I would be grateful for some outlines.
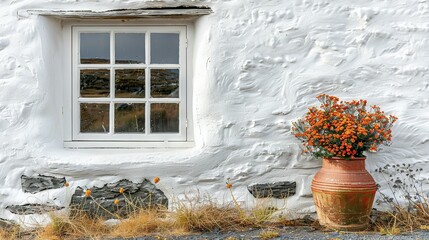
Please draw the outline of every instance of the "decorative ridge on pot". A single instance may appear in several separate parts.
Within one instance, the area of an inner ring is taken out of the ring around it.
[[[331,157],[329,158],[325,158],[323,159],[332,160],[339,160],[354,161],[359,161],[366,160],[366,157],[358,157],[350,158],[346,159],[342,157]]]
[[[321,170],[317,173],[313,179],[312,183],[312,187],[322,190],[342,191],[346,191],[351,189],[365,191],[369,190],[375,192],[377,188],[376,189],[376,184],[373,178],[367,171],[364,164],[365,158],[360,158],[359,161],[351,161],[338,158],[334,160],[338,164],[332,163],[332,159],[323,159],[323,166]],[[337,165],[341,165],[340,167]],[[334,170],[331,168],[335,168]]]
[[[320,224],[340,230],[365,230],[369,222],[369,216],[377,188],[375,181],[365,168],[365,157],[364,152],[368,151],[375,152],[380,144],[389,144],[392,138],[391,128],[397,118],[391,115],[387,116],[381,111],[379,107],[374,105],[367,111],[366,100],[352,101],[341,101],[336,97],[323,94],[317,97],[321,103],[320,108],[310,107],[305,117],[294,122],[292,130],[295,136],[302,141],[304,148],[303,153],[309,153],[318,158],[323,158],[322,168],[314,177],[312,183],[313,196]]]

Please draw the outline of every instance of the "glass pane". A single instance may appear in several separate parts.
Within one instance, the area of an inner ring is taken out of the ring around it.
[[[145,69],[122,69],[120,70],[115,70],[115,97],[120,98],[145,98]]]
[[[109,97],[110,93],[110,70],[106,69],[87,69],[83,70],[80,70],[80,97]]]
[[[85,64],[106,64],[110,63],[110,33],[80,33],[80,63]]]
[[[145,103],[115,103],[115,133],[120,133],[145,132]]]
[[[179,98],[179,69],[151,69],[150,74],[151,72],[151,96],[158,98]]]
[[[120,64],[132,64],[145,63],[145,33],[115,33],[115,56],[116,60],[115,63]]]
[[[91,103],[80,103],[80,132],[85,133],[105,133],[109,132],[109,104]]]
[[[164,64],[179,64],[179,33],[151,33],[151,63]]]
[[[179,103],[152,103],[151,106],[150,124],[152,133],[179,133]]]

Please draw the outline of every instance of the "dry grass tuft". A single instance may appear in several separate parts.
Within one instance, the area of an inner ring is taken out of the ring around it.
[[[183,228],[187,231],[195,231],[199,232],[204,231],[217,231],[240,230],[251,227],[262,227],[267,223],[273,223],[272,215],[279,209],[272,207],[273,203],[265,199],[255,202],[252,208],[245,208],[239,205],[234,196],[232,194],[233,202],[221,204],[217,204],[209,198],[202,199],[197,193],[197,197],[193,198],[186,198],[187,200],[186,204],[182,202],[178,202],[178,207],[171,213],[171,217],[177,227]]]
[[[32,237],[32,233],[23,229],[18,225],[14,224],[11,224],[7,226],[2,226],[2,228],[0,228],[0,239],[2,240],[6,240],[25,239],[29,239]]]
[[[264,240],[266,239],[270,239],[275,238],[279,236],[279,232],[274,230],[264,230],[260,232],[259,237]]]
[[[13,240],[17,238],[17,234],[16,232],[12,230],[12,233],[10,230],[12,229],[6,230],[8,229],[0,229],[0,239],[5,240]]]
[[[376,222],[374,223],[375,229],[382,234],[393,235],[397,235],[403,232],[412,232],[415,230],[423,230],[427,229],[427,224],[429,224],[429,205],[422,207],[419,203],[419,206],[408,206],[398,205],[391,203],[394,207],[394,211],[380,212]]]
[[[255,207],[251,208],[246,216],[243,220],[247,222],[249,224],[248,225],[257,227],[262,225],[268,222],[273,219],[272,218],[273,214],[278,210],[277,208],[264,205],[260,205],[256,204]]]
[[[234,207],[223,206],[219,206],[211,202],[208,204],[193,207],[182,204],[173,212],[171,214],[172,219],[177,227],[184,229],[188,231],[203,231],[226,230],[234,229],[242,222],[241,212]]]
[[[167,220],[164,213],[158,210],[142,209],[137,213],[132,215],[128,218],[123,220],[117,225],[111,231],[110,235],[116,237],[136,237],[143,236],[156,233],[162,233],[167,231],[171,229],[172,225],[171,221]]]
[[[65,214],[61,215],[57,214],[50,214],[51,221],[52,222],[38,232],[38,239],[49,239],[53,240],[60,239],[69,239],[82,237],[86,237],[92,239],[96,239],[100,238],[109,234],[110,230],[108,226],[104,224],[104,219],[100,218],[91,218],[86,214],[80,211],[72,211],[71,210],[72,214]]]
[[[378,212],[376,220],[374,223],[374,230],[378,231],[382,234],[397,235],[403,232],[412,232],[419,229],[423,230],[429,223],[429,195],[423,191],[422,182],[418,179],[423,170],[422,168],[412,168],[410,164],[401,164],[391,165],[389,164],[375,171],[378,172],[384,177],[388,186],[392,192],[389,196],[383,192],[379,191],[381,198],[376,201],[377,204],[386,206],[390,209],[385,212]]]

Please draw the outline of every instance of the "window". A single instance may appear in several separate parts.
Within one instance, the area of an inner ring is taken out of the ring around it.
[[[73,26],[71,32],[72,60],[71,115],[71,141],[98,142],[180,142],[189,141],[187,134],[187,118],[188,112],[187,97],[187,26]]]

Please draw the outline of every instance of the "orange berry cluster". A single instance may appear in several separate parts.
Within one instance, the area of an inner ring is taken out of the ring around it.
[[[343,157],[348,158],[363,157],[363,151],[377,151],[377,146],[381,144],[389,144],[392,137],[391,128],[397,118],[391,115],[387,116],[378,106],[373,105],[367,110],[367,100],[351,101],[340,101],[338,97],[322,94],[316,97],[321,103],[320,107],[310,107],[305,117],[294,122],[292,130],[295,136],[303,142],[304,147],[304,151],[312,154],[316,157],[322,157],[326,158],[333,157]]]

